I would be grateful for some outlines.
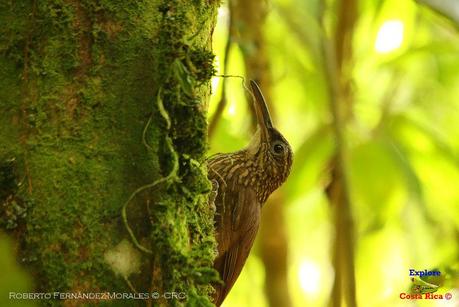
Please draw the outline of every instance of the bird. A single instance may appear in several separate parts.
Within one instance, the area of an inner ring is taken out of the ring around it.
[[[214,262],[214,267],[219,273],[221,282],[212,284],[215,290],[213,296],[213,302],[216,306],[220,306],[230,291],[241,272],[254,242],[260,223],[262,207],[272,192],[281,186],[286,180],[289,175],[293,160],[293,153],[291,147],[285,138],[274,126],[266,103],[262,93],[257,83],[251,79],[250,83],[253,95],[254,108],[258,127],[248,146],[241,150],[230,153],[221,153],[211,156],[208,160],[208,178],[213,184],[215,193],[214,203],[216,211],[214,221],[218,253]]]

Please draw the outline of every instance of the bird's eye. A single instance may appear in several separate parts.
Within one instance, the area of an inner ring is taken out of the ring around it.
[[[284,146],[282,144],[278,143],[276,143],[275,145],[274,143],[273,150],[275,154],[282,154],[284,151]]]

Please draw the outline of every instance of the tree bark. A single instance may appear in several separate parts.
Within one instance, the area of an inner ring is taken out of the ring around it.
[[[353,98],[352,85],[352,34],[358,15],[358,0],[347,0],[339,3],[337,7],[337,20],[332,43],[324,36],[321,46],[323,56],[324,72],[326,77],[333,131],[335,142],[335,152],[330,161],[330,181],[325,191],[333,211],[333,216],[335,235],[333,250],[333,265],[335,273],[331,297],[329,306],[338,307],[343,306],[356,307],[355,256],[354,258],[355,242],[354,223],[352,215],[352,207],[346,171],[346,148],[347,144],[345,132],[347,123],[352,114],[352,102]],[[325,26],[323,22],[323,15],[326,1],[322,1],[322,28],[325,34]]]
[[[210,282],[217,276],[212,266],[216,248],[213,233],[213,210],[207,201],[211,186],[207,179],[205,161],[207,145],[206,108],[210,91],[209,80],[214,72],[211,39],[219,1],[153,0],[149,1],[31,0],[27,1],[1,1],[0,10],[0,230],[14,238],[17,257],[33,278],[36,291],[47,292],[170,292],[183,293],[178,300],[157,299],[146,303],[164,305],[185,303],[191,305],[209,305]],[[72,306],[76,302],[65,299],[48,303]]]

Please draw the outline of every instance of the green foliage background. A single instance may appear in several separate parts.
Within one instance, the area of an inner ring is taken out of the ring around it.
[[[353,100],[350,118],[343,129],[346,140],[345,161],[350,190],[352,213],[356,228],[355,265],[357,299],[360,306],[438,306],[455,306],[459,301],[459,76],[459,25],[415,1],[388,0],[384,1],[360,1],[352,42],[354,56],[351,68]],[[331,211],[324,189],[330,179],[326,166],[334,151],[334,141],[330,126],[331,118],[320,54],[319,1],[275,0],[270,3],[270,10],[265,28],[274,83],[273,94],[278,126],[295,149],[295,161],[291,176],[283,187],[286,198],[285,211],[289,237],[289,284],[294,306],[326,306],[329,300],[333,279],[331,251],[334,238]],[[249,141],[251,120],[240,79],[231,77],[227,82],[228,104],[211,143],[211,152],[224,152],[239,149]],[[256,251],[251,255],[241,277],[224,306],[268,306],[263,292],[264,268]],[[408,292],[411,284],[409,268],[420,270],[437,268],[444,274],[438,293],[452,292],[452,301],[411,301],[399,299],[400,292]],[[375,50],[375,42],[381,26],[390,19],[403,23],[403,41],[399,48],[387,53],[380,53]],[[221,74],[227,33],[228,9],[222,6],[214,36],[214,48]],[[235,47],[230,52],[228,74],[244,75],[241,50]],[[222,78],[214,78],[210,117],[220,97]],[[336,18],[333,3],[325,10],[325,19],[332,24]]]

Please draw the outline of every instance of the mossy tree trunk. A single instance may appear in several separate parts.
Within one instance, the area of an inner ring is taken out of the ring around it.
[[[146,304],[175,304],[208,305],[209,282],[216,277],[211,267],[216,249],[213,234],[213,209],[206,204],[211,187],[206,177],[205,156],[207,145],[206,103],[210,90],[209,83],[213,70],[210,43],[219,1],[151,0],[147,1],[29,0],[29,1],[0,1],[0,231],[8,233],[16,242],[17,258],[31,274],[37,291],[84,292],[171,292],[183,293],[180,300],[157,299]],[[51,301],[59,305],[63,301]]]

